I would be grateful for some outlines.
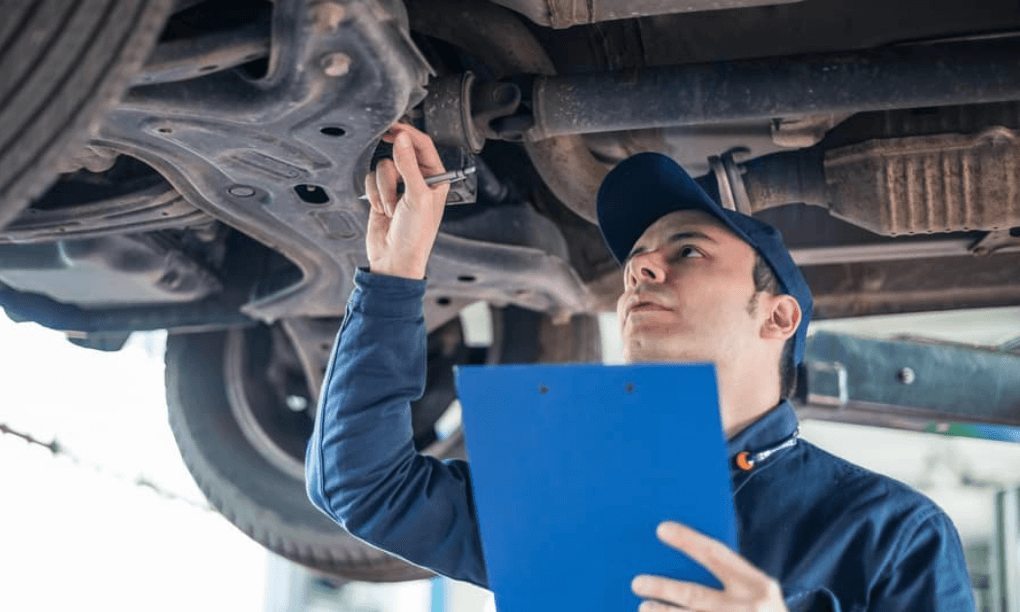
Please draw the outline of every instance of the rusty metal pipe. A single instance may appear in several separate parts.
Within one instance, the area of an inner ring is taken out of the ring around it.
[[[997,102],[1020,99],[1020,39],[1007,39],[890,47],[873,50],[644,68],[619,72],[537,77],[533,91],[534,125],[524,135],[530,141],[566,135],[797,116]]]

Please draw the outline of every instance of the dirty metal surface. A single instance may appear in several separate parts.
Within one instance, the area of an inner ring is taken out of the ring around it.
[[[358,201],[360,176],[367,172],[368,158],[381,133],[424,96],[424,86],[431,69],[410,39],[401,3],[359,0],[328,2],[333,11],[298,0],[282,0],[274,5],[269,67],[264,78],[248,78],[238,71],[211,71],[207,76],[134,87],[103,124],[95,143],[138,158],[157,170],[192,204],[215,218],[282,253],[300,269],[301,280],[245,305],[245,314],[266,321],[292,315],[335,316],[350,293],[354,267],[361,262],[368,205]]]
[[[871,50],[668,66],[651,66],[613,72],[537,77],[533,85],[533,124],[523,136],[533,141],[560,135],[712,123],[802,115],[837,114],[891,109],[1005,101],[1020,99],[1020,64],[1015,59],[1020,43],[1011,39],[887,47]]]
[[[876,140],[828,151],[824,157],[831,213],[879,234],[893,236],[904,234],[976,230],[997,230],[1020,226],[1020,133],[998,125],[974,135],[948,133],[938,135]],[[871,214],[877,203],[882,216]]]
[[[804,0],[636,0],[595,2],[578,0],[495,0],[495,2],[522,14],[537,24],[558,29],[584,24],[590,24],[637,17],[761,6],[768,6],[798,2]]]
[[[181,194],[162,181],[157,184],[113,198],[50,210],[31,208],[24,211],[9,224],[0,231],[0,244],[18,244],[87,239],[123,233],[138,233],[175,228],[197,228],[214,222],[212,217],[188,203]]]
[[[1004,306],[1020,304],[1020,253],[1002,253],[988,257],[970,256],[825,265],[803,268],[804,275],[815,297],[815,318],[822,319],[908,312],[937,311]]]

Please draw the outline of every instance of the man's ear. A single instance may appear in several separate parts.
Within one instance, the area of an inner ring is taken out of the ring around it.
[[[769,306],[768,315],[762,326],[762,338],[767,339],[773,339],[786,340],[795,334],[802,319],[802,311],[796,299],[789,295],[772,295],[767,302]]]

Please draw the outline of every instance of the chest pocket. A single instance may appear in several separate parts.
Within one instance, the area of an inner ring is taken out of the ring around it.
[[[832,592],[823,587],[812,589],[795,589],[788,591],[784,598],[789,612],[843,612],[838,600]]]

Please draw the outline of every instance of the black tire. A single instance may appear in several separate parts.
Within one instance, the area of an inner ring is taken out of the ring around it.
[[[304,413],[304,424],[294,412],[278,405],[263,423],[273,423],[263,430],[276,438],[277,455],[266,453],[258,439],[252,442],[251,425],[240,422],[231,401],[226,369],[230,343],[238,341],[238,334],[247,334],[249,361],[256,372],[265,362],[273,334],[264,328],[170,336],[167,343],[166,382],[170,423],[186,465],[211,503],[239,529],[275,553],[324,574],[345,579],[379,582],[392,582],[429,577],[433,574],[356,540],[310,505],[296,456],[303,458],[303,449],[310,431],[310,417]],[[452,379],[439,371],[448,369],[453,361],[533,362],[599,361],[601,351],[596,318],[576,316],[569,324],[556,326],[537,313],[510,308],[493,314],[496,340],[488,355],[473,355],[470,348],[455,357],[430,354],[430,376],[425,398],[415,406],[416,432],[424,421],[431,427],[438,413],[433,406],[453,399]],[[460,435],[455,434],[422,450],[443,457],[463,455]],[[263,398],[274,394],[265,388],[266,375],[249,377],[250,393]],[[431,411],[432,417],[422,419],[420,415]]]
[[[104,116],[142,65],[159,35],[174,1],[170,0],[0,0],[0,133],[0,224],[1,228],[56,178],[59,161],[85,143],[90,131]]]

